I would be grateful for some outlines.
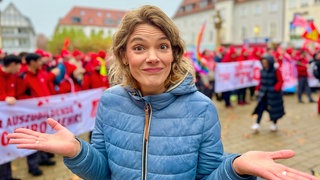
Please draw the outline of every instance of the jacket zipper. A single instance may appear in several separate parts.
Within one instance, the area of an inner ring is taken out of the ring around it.
[[[142,180],[146,180],[147,178],[147,165],[148,143],[149,136],[150,120],[150,115],[151,109],[149,104],[146,104],[144,109],[145,113],[145,118],[144,135],[143,144],[142,161]]]

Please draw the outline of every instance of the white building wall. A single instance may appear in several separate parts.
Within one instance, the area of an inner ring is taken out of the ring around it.
[[[194,48],[197,39],[196,39],[200,31],[201,27],[204,22],[206,22],[206,26],[205,30],[203,34],[201,45],[201,50],[206,49],[211,49],[211,51],[214,47],[215,39],[215,34],[213,20],[214,11],[213,10],[210,10],[202,12],[186,16],[174,18],[173,20],[178,27],[180,31],[182,37],[185,42],[186,46],[188,50]]]
[[[4,11],[1,12],[1,33],[2,39],[1,37],[2,44],[1,42],[2,48],[3,50],[8,53],[19,53],[23,51],[28,52],[34,51],[36,46],[36,43],[34,30],[32,24],[29,19],[21,14],[11,2]]]
[[[237,3],[235,7],[234,14],[234,20],[233,35],[234,43],[243,43],[245,38],[251,43],[262,43],[267,40],[278,43],[284,40],[283,36],[284,32],[284,10],[285,12],[284,4],[284,0],[256,0],[254,1],[249,1],[245,3]]]

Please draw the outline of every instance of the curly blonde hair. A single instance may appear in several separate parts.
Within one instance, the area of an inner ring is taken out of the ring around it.
[[[173,53],[173,58],[172,67],[169,75],[167,79],[164,83],[166,88],[168,88],[172,85],[174,85],[181,81],[187,74],[191,74],[194,78],[195,76],[194,69],[191,63],[191,61],[183,56],[184,52],[184,43],[182,39],[179,34],[179,30],[170,18],[159,8],[154,6],[148,5],[144,5],[138,9],[128,12],[123,18],[118,31],[114,34],[113,39],[113,44],[111,48],[112,58],[109,73],[109,77],[111,84],[120,84],[124,86],[130,86],[134,88],[138,88],[138,84],[131,74],[128,66],[124,64],[122,60],[125,56],[126,47],[128,39],[135,29],[136,25],[148,24],[156,27],[160,29],[168,38],[171,44]]]

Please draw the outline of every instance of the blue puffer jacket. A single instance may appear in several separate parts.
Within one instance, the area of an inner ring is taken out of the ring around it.
[[[93,132],[92,144],[80,140],[82,148],[80,153],[76,157],[64,159],[66,166],[71,169],[74,173],[85,179],[94,179],[98,180],[107,179],[116,179],[120,180],[137,179],[171,179],[183,180],[200,179],[231,180],[238,179],[256,179],[251,176],[241,177],[236,174],[232,167],[232,162],[238,155],[223,156],[223,146],[220,137],[220,125],[216,109],[211,100],[197,91],[191,76],[187,76],[183,81],[163,94],[141,97],[137,91],[119,86],[115,86],[107,90],[101,98],[97,114],[95,128]]]

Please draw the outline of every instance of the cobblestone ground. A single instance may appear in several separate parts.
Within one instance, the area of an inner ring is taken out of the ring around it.
[[[252,133],[250,127],[255,121],[250,115],[257,102],[253,101],[244,106],[239,106],[234,102],[232,101],[234,108],[230,109],[225,109],[223,102],[220,102],[213,100],[216,105],[218,110],[222,128],[222,138],[226,152],[233,153],[243,153],[250,150],[264,150],[269,151],[283,149],[292,149],[296,152],[296,156],[292,159],[280,161],[281,163],[308,173],[311,173],[311,169],[315,167],[320,167],[320,143],[319,139],[320,133],[320,117],[317,112],[317,103],[312,103],[298,104],[297,99],[295,95],[285,95],[284,98],[286,114],[278,123],[279,130],[276,132],[270,132],[269,127],[270,123],[268,119],[268,115],[265,113],[262,120],[260,133],[256,134]],[[34,177],[28,174],[28,171],[25,158],[15,159],[12,164],[13,172],[13,177],[25,180],[31,179],[34,180],[57,180],[80,179],[64,166],[61,156],[55,156],[54,159],[57,163],[54,167],[41,167],[41,168],[45,174],[39,177]],[[88,134],[84,134],[79,137],[88,140]],[[314,99],[318,99],[318,94],[313,94]]]

